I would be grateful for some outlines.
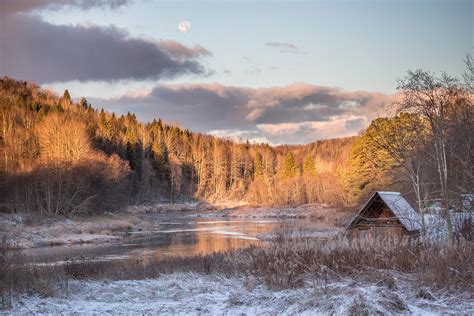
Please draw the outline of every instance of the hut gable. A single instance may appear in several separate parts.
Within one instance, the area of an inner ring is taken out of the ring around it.
[[[419,215],[402,195],[397,192],[387,192],[379,191],[374,193],[371,197],[354,217],[346,228],[348,229],[352,229],[356,226],[370,226],[374,227],[381,226],[401,226],[409,233],[417,233],[421,228],[421,219]]]

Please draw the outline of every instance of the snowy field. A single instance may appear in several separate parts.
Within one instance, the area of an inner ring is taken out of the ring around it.
[[[188,314],[248,315],[259,314],[305,314],[309,315],[322,314],[400,314],[474,314],[474,304],[469,293],[434,293],[409,285],[409,276],[397,275],[389,284],[360,282],[348,279],[342,279],[336,282],[314,283],[309,280],[304,288],[278,291],[269,289],[254,279],[230,278],[213,275],[205,275],[190,273],[177,273],[150,280],[116,281],[74,281],[69,283],[69,289],[63,294],[56,297],[44,298],[32,296],[25,296],[15,300],[13,309],[8,311],[14,315],[37,314],[60,314],[65,315],[74,314],[101,315],[134,314],[165,315]]]

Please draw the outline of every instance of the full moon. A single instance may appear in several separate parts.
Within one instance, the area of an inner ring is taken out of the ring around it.
[[[178,24],[178,30],[183,33],[187,33],[190,30],[191,26],[190,22],[187,21],[183,21]]]

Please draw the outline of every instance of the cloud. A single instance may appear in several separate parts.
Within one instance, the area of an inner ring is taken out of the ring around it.
[[[213,54],[201,45],[195,45],[191,48],[183,45],[175,41],[171,40],[161,40],[158,42],[158,46],[165,51],[169,53],[173,57],[186,59],[187,58],[194,58],[202,56],[209,56]]]
[[[0,3],[0,12],[6,14],[16,13],[23,12],[27,12],[35,10],[46,9],[58,9],[65,6],[71,6],[78,7],[82,9],[89,9],[95,7],[102,7],[107,8],[114,9],[127,4],[131,1],[127,0],[2,0]]]
[[[240,142],[244,142],[248,140],[253,143],[270,143],[269,139],[261,135],[260,131],[256,130],[249,130],[227,129],[223,129],[221,130],[212,130],[208,131],[208,135],[209,134],[223,138],[230,139],[234,141]]]
[[[282,42],[268,42],[264,44],[266,45],[264,46],[276,48],[280,50],[280,53],[284,53],[301,54],[305,54],[305,52],[299,50],[299,49],[295,44]]]
[[[360,130],[366,126],[367,122],[367,120],[363,117],[359,118],[358,118],[346,120],[345,125],[344,125],[347,130],[352,131],[356,131]]]
[[[273,144],[278,145],[282,144],[295,143],[299,144],[312,142],[316,140],[351,136],[356,134],[358,132],[347,128],[346,125],[348,120],[344,116],[327,121],[321,122],[316,122],[310,121],[294,123],[266,124],[259,124],[257,127],[268,140]]]
[[[114,27],[71,25],[57,25],[48,23],[35,16],[16,13],[43,8],[55,7],[63,5],[73,5],[84,9],[97,6],[115,8],[126,3],[125,0],[80,1],[50,0],[29,1],[23,0],[15,1],[9,0],[0,4],[3,14],[0,18],[0,74],[7,75],[20,79],[46,83],[69,81],[111,81],[122,80],[169,79],[185,75],[207,76],[213,73],[203,62],[203,58],[212,55],[209,51],[200,45],[189,47],[170,40],[157,41],[131,37],[125,30]]]
[[[96,106],[123,113],[130,111],[136,112],[140,119],[147,121],[157,117],[170,121],[178,121],[183,127],[202,132],[211,132],[217,135],[228,137],[247,138],[255,140],[266,140],[272,144],[289,143],[306,143],[319,139],[355,135],[373,119],[386,113],[388,106],[395,100],[395,96],[363,91],[346,91],[341,89],[300,83],[279,87],[255,88],[228,86],[214,83],[210,84],[158,84],[153,89],[131,93],[112,99],[90,99]]]

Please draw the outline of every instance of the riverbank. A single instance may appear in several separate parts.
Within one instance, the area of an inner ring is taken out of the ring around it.
[[[290,237],[270,243],[270,247],[254,247],[221,253],[188,257],[165,258],[152,262],[100,262],[84,260],[71,261],[61,265],[33,265],[18,263],[10,267],[5,276],[7,312],[14,314],[125,314],[129,313],[174,314],[333,314],[352,315],[375,314],[472,314],[474,310],[472,299],[473,258],[474,252],[472,241],[462,239],[439,244],[423,244],[419,241],[388,239],[372,239],[350,240],[343,238],[328,240],[310,240]]]
[[[40,216],[33,214],[18,214],[0,213],[0,234],[6,235],[14,246],[19,249],[25,249],[54,246],[115,243],[123,241],[124,237],[131,233],[149,230],[153,224],[150,220],[150,214],[173,212],[197,212],[211,208],[207,205],[202,203],[182,203],[180,204],[159,204],[151,206],[140,205],[128,207],[121,211],[116,213],[107,212],[103,214],[90,216],[82,215],[68,218]]]
[[[56,217],[41,217],[28,214],[16,214],[0,213],[0,234],[6,235],[14,246],[18,249],[25,249],[56,246],[91,244],[96,245],[104,244],[119,243],[132,234],[136,237],[147,234],[157,224],[150,218],[158,214],[167,213],[190,214],[197,217],[216,217],[258,219],[310,219],[316,224],[318,232],[314,237],[336,233],[341,227],[348,213],[325,205],[313,204],[294,207],[253,207],[240,204],[218,204],[212,205],[198,202],[187,203],[144,205],[130,206],[117,213],[108,213],[92,216],[77,216],[72,218]],[[305,231],[306,237],[311,237],[312,232]],[[261,235],[264,239],[269,236]]]

